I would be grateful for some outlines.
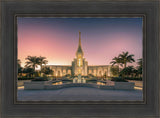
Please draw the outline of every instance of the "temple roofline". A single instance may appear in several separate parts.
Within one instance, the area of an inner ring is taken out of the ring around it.
[[[100,66],[102,67],[105,66],[103,67],[108,66],[112,66],[110,65],[88,65],[88,67],[99,67],[97,66],[101,67]]]
[[[100,66],[98,67],[103,66],[112,66],[110,65],[88,65],[88,67],[94,67],[95,66],[97,67]],[[68,67],[73,65],[42,65],[45,66],[68,66]]]
[[[62,67],[62,66],[65,67],[71,67],[73,65],[42,65],[45,66],[52,66],[59,67],[57,66]]]

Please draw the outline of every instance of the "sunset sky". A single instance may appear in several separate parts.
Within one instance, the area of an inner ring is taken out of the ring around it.
[[[17,17],[18,31],[18,57],[21,61],[23,67],[25,64],[25,59],[28,55],[33,56],[42,56],[46,57],[49,63],[47,64],[58,65],[71,65],[72,60],[75,58],[75,54],[78,47],[79,31],[81,31],[82,43],[82,48],[84,52],[84,56],[88,62],[88,65],[107,65],[111,62],[114,57],[119,55],[123,51],[127,51],[131,54],[134,54],[135,60],[142,58],[142,18],[46,18],[37,18]],[[132,64],[135,65],[136,63]]]

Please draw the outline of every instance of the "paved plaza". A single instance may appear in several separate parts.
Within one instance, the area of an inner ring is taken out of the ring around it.
[[[95,101],[100,100],[128,100],[126,101],[138,100],[138,101],[143,99],[143,92],[141,89],[137,88],[134,90],[104,90],[95,88],[81,87],[77,87],[65,88],[57,90],[24,90],[24,88],[23,86],[18,88],[18,92],[17,97],[18,101],[46,101],[63,100],[91,100]]]

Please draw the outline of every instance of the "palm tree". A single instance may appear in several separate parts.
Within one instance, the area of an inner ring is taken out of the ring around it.
[[[116,63],[118,65],[118,69],[120,65],[121,67],[122,65],[122,60],[118,57],[114,57],[110,63],[110,65],[111,63],[113,67]],[[119,71],[120,71],[121,70],[119,70]]]
[[[21,67],[21,63],[20,59],[17,60],[18,68],[20,68]]]
[[[26,66],[23,71],[25,73],[30,77],[33,77],[34,71],[34,69]]]
[[[28,57],[24,59],[28,60],[26,61],[26,65],[24,66],[28,67],[33,68],[35,73],[35,69],[40,63],[39,62],[39,58],[35,56],[28,56]]]
[[[45,74],[48,75],[53,73],[53,69],[52,71],[49,67],[44,67],[44,69],[43,67],[41,71]]]
[[[17,60],[18,68],[18,75],[22,77],[22,72],[23,68],[21,67],[21,63],[20,59]]]
[[[46,57],[40,57],[42,56],[38,57],[39,63],[39,64],[41,68],[40,75],[42,71],[42,66],[43,64],[47,64],[48,62],[46,59]]]
[[[119,68],[117,67],[111,67],[111,69],[110,70],[113,76],[119,76]]]
[[[124,68],[128,67],[127,66],[127,62],[128,63],[136,62],[135,61],[133,57],[134,55],[133,54],[129,55],[128,51],[126,52],[121,52],[123,53],[119,55],[119,57],[121,61],[121,63],[122,63]]]
[[[129,75],[132,75],[134,70],[133,66],[129,66],[125,68],[121,71],[121,74],[126,76],[129,77]]]
[[[142,67],[142,58],[138,59],[138,62],[137,63],[139,67]]]
[[[142,58],[141,58],[139,59],[138,59],[137,65],[138,63],[138,68],[137,71],[138,69],[138,74],[141,75],[142,75],[142,71],[143,65]]]
[[[138,74],[138,70],[134,68],[133,71],[134,77],[137,77],[139,73]]]

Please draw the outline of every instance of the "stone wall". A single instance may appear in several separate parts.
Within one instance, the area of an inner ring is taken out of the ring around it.
[[[114,85],[115,89],[120,89],[123,90],[121,89],[130,90],[134,89],[135,83],[131,82],[115,82],[115,87]]]
[[[52,76],[56,76],[59,77],[64,76],[68,74],[70,74],[71,76],[72,67],[68,65],[69,66],[65,65],[46,65],[46,67],[48,67],[53,71]]]
[[[109,65],[104,65],[100,66],[102,65],[99,65],[95,66],[88,66],[88,74],[91,74],[95,76],[100,77],[106,75],[107,76],[111,76],[111,74],[110,70],[111,66]]]
[[[92,66],[88,66],[88,62],[84,60],[86,59],[83,60],[84,64],[82,68],[83,68],[82,75],[88,76],[86,75],[91,74],[97,77],[101,77],[105,75],[108,76],[112,76],[110,69],[112,67],[109,65],[104,65],[100,66],[102,65]],[[64,76],[68,74],[72,75],[76,75],[77,71],[78,71],[77,68],[76,63],[76,59],[72,62],[72,66],[58,65],[59,66],[55,65],[46,65],[46,67],[48,67],[53,70],[52,76],[56,76],[59,77]]]

